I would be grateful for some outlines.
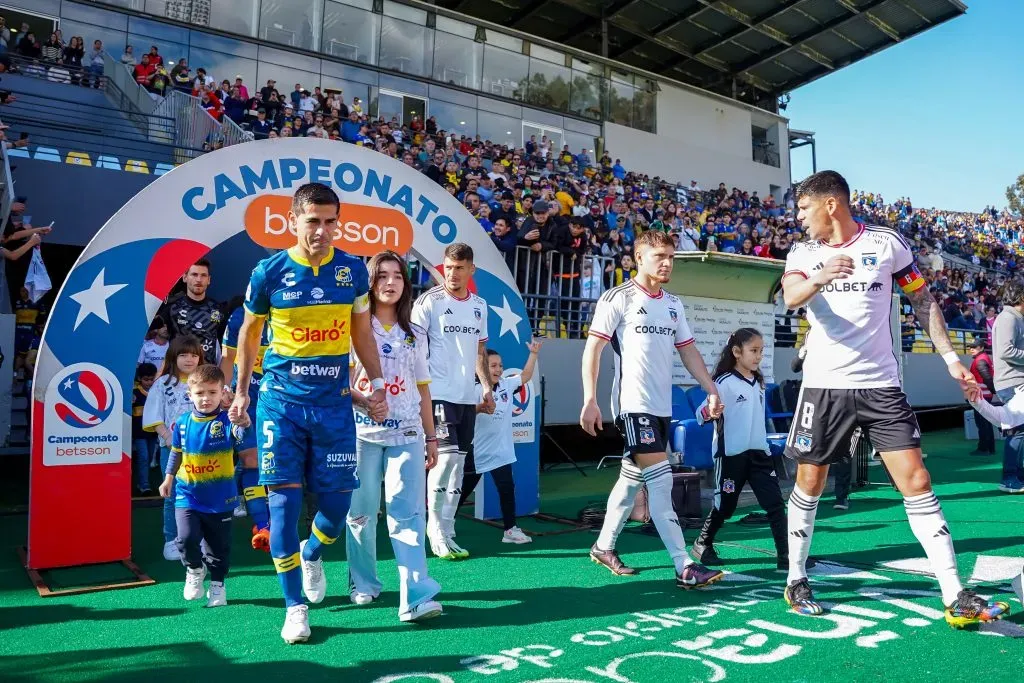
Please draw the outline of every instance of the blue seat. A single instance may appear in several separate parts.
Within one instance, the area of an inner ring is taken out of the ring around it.
[[[699,470],[713,468],[712,447],[713,425],[709,423],[701,426],[694,417],[685,419],[676,419],[671,422],[670,439],[673,451],[682,453],[682,465]]]
[[[794,412],[785,410],[785,406],[781,389],[779,385],[773,383],[766,385],[765,393],[766,413],[766,420],[769,422],[768,427],[770,431],[788,431]]]
[[[673,385],[671,395],[672,412],[674,417],[684,408],[689,407],[689,400],[683,387],[677,385]]]
[[[696,411],[704,401],[706,399],[707,395],[703,388],[698,385],[689,388],[686,392],[686,396],[689,402],[690,412],[691,417],[695,416]]]

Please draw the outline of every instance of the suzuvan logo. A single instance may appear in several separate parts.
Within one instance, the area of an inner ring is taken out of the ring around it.
[[[412,248],[413,230],[407,215],[397,209],[357,204],[341,203],[339,221],[332,240],[334,245],[347,253],[358,256],[371,256],[388,249],[404,255]],[[244,219],[246,231],[252,240],[261,246],[274,249],[284,249],[295,245],[295,234],[289,226],[287,216],[291,206],[291,198],[283,195],[268,194],[252,198],[246,209]]]

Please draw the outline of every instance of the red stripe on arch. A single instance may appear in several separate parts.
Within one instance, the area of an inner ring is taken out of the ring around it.
[[[79,376],[79,382],[96,397],[98,411],[102,412],[106,409],[108,400],[110,399],[109,393],[102,381],[95,373],[88,371],[82,371]]]
[[[178,239],[170,241],[159,248],[154,255],[147,273],[144,287],[146,292],[162,300],[190,266],[209,252],[209,247],[203,244],[189,240]]]

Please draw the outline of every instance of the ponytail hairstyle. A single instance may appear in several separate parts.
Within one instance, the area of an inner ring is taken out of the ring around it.
[[[718,378],[733,371],[736,366],[736,357],[732,349],[736,348],[742,350],[743,346],[752,340],[764,338],[758,329],[748,327],[744,327],[733,332],[728,339],[721,353],[713,374],[713,378]],[[764,377],[759,369],[754,369],[755,380],[764,388]]]
[[[188,354],[193,354],[198,356],[202,365],[204,358],[204,352],[201,343],[197,337],[190,335],[182,335],[174,338],[170,343],[162,367],[160,375],[169,375],[168,385],[173,387],[179,383],[177,360],[179,355]]]

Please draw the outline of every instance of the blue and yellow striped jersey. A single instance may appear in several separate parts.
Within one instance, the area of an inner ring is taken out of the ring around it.
[[[361,260],[332,248],[325,260],[315,268],[292,249],[280,252],[260,262],[253,271],[244,306],[253,315],[266,317],[270,332],[270,343],[263,360],[264,381],[261,389],[277,398],[296,403],[324,405],[344,404],[350,400],[348,376],[352,313],[368,310],[368,273]]]
[[[181,455],[181,463],[176,475],[176,489],[175,506],[210,513],[219,513],[233,510],[237,504],[238,493],[234,478],[233,455],[242,435],[234,433],[226,411],[207,416],[193,411],[180,417],[172,429],[172,451]]]
[[[250,412],[254,413],[258,397],[259,388],[263,377],[263,360],[269,345],[269,331],[268,326],[264,325],[259,348],[253,370],[248,390],[250,401]],[[222,347],[226,349],[237,350],[239,334],[244,318],[244,308],[238,307],[229,317],[222,340]],[[237,370],[232,380],[232,390],[237,387]]]

